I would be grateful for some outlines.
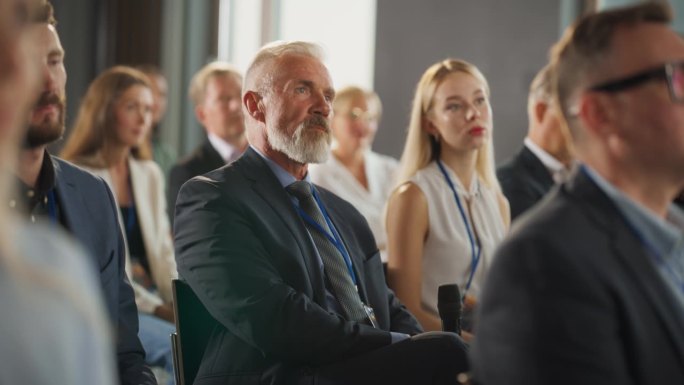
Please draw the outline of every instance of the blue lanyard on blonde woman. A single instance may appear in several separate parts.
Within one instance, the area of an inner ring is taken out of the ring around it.
[[[481,254],[481,248],[477,243],[474,234],[474,229],[471,230],[465,211],[453,183],[440,159],[437,159],[438,166],[453,194],[454,198],[462,219],[464,223],[471,247],[471,270],[464,290],[462,296],[464,298],[470,288],[475,273],[479,265]]]

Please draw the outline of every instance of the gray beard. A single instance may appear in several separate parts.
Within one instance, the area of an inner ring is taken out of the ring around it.
[[[322,133],[318,131],[313,131],[308,128],[312,124],[311,120],[307,120],[298,126],[293,136],[289,136],[281,130],[270,126],[267,127],[268,137],[268,142],[273,149],[281,152],[296,162],[304,164],[313,163],[322,163],[327,160],[330,152],[331,137],[330,130],[326,133]]]

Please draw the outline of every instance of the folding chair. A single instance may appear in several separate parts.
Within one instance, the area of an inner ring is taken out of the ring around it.
[[[171,336],[174,358],[174,370],[177,385],[191,385],[195,379],[208,342],[213,329],[218,323],[208,312],[187,283],[175,278],[172,282],[176,331]]]

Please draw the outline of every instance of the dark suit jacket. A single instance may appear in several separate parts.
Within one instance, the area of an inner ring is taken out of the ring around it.
[[[117,208],[111,192],[103,180],[63,160],[52,157],[56,179],[56,190],[61,212],[65,220],[67,229],[85,248],[94,259],[94,264],[99,270],[105,303],[111,320],[116,327],[118,369],[122,384],[156,384],[156,380],[144,360],[145,354],[138,337],[138,315],[133,291],[125,272],[125,251],[123,239],[117,219]]]
[[[359,283],[360,296],[374,308],[381,329],[349,321],[326,310],[324,280],[313,244],[303,222],[295,211],[289,196],[263,159],[251,148],[239,159],[230,165],[193,179],[182,187],[177,201],[175,235],[176,253],[179,275],[186,280],[208,310],[221,324],[214,332],[207,349],[195,384],[257,384],[296,383],[306,376],[306,368],[339,361],[391,344],[390,330],[412,334],[420,332],[418,323],[386,286],[379,253],[371,232],[364,218],[350,204],[326,190],[319,188],[320,196],[352,257]]]
[[[225,161],[214,148],[206,137],[204,142],[194,150],[191,154],[184,158],[174,165],[170,171],[167,193],[167,202],[171,224],[173,226],[174,208],[178,193],[182,185],[191,178],[201,175],[225,165]]]
[[[613,203],[583,172],[577,172],[572,179],[520,219],[495,256],[481,300],[476,338],[471,353],[472,363],[476,376],[483,385],[509,384],[513,385],[570,384],[647,385],[684,384],[684,319],[680,305],[664,282],[642,244],[630,229]]]
[[[551,189],[555,185],[552,176],[542,162],[525,146],[511,159],[497,169],[497,175],[504,194],[510,203],[511,219],[515,219],[521,214],[530,208],[544,197]]]

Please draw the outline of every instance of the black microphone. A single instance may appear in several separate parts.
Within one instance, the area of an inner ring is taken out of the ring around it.
[[[461,315],[462,307],[460,291],[457,284],[449,284],[439,286],[438,291],[438,304],[437,304],[439,315],[441,319],[443,331],[461,334]]]

